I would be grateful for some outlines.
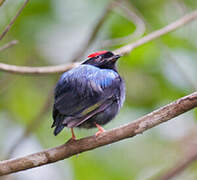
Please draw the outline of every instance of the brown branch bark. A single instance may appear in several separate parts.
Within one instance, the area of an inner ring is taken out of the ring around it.
[[[178,20],[166,26],[147,35],[133,43],[129,44],[118,49],[114,51],[115,54],[119,54],[124,55],[129,53],[134,49],[148,42],[153,40],[174,30],[192,21],[197,18],[197,10],[196,10],[191,13],[184,16]],[[71,64],[65,65],[67,64],[52,66],[40,67],[36,67],[18,66],[10,65],[2,63],[0,63],[0,69],[1,71],[5,71],[10,73],[23,74],[46,74],[57,73],[61,73],[70,69],[76,66],[78,64]]]
[[[0,176],[24,170],[40,166],[58,161],[86,151],[94,149],[98,147],[113,143],[119,141],[123,139],[129,138],[142,133],[147,130],[167,121],[183,113],[192,109],[193,108],[197,107],[197,92],[194,93],[179,99],[155,111],[140,118],[135,121],[130,123],[103,133],[97,137],[93,136],[87,137],[74,141],[70,140],[66,144],[50,149],[23,157],[9,160],[1,161],[0,164]]]
[[[29,1],[30,0],[25,0],[24,4],[22,6],[18,11],[16,14],[7,26],[0,36],[0,40],[4,39],[3,38],[7,33],[10,29],[12,25],[13,25],[17,18],[20,14],[26,5]]]

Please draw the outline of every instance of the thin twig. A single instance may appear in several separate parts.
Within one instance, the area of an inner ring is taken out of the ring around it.
[[[5,1],[6,0],[0,0],[0,8],[2,6]]]
[[[197,160],[197,150],[196,127],[193,127],[189,132],[189,133],[182,138],[181,139],[178,143],[180,147],[179,147],[182,152],[181,153],[180,158],[171,168],[160,174],[150,179],[159,180],[167,180],[172,179],[179,175],[194,162],[196,162]]]
[[[14,17],[12,19],[5,29],[0,36],[0,40],[4,39],[3,38],[7,33],[10,29],[12,25],[13,25],[17,18],[20,14],[26,5],[29,1],[30,0],[25,0],[24,4],[22,6],[18,11]]]
[[[134,49],[146,43],[155,39],[172,31],[173,31],[178,28],[192,21],[197,18],[197,10],[196,10],[191,13],[184,16],[178,20],[166,26],[165,27],[155,31],[140,39],[135,42],[122,47],[114,51],[115,53],[123,55],[127,54],[133,50]]]
[[[180,72],[182,76],[185,81],[186,82],[191,86],[192,90],[197,90],[197,84],[189,77],[187,72],[185,72],[184,68],[182,68],[179,62],[178,63],[176,59],[175,59],[170,52],[169,48],[162,42],[163,41],[159,39],[157,42],[157,43],[164,52],[167,57],[167,59],[175,65],[176,69]],[[131,3],[131,2],[127,0],[130,4],[131,7],[135,9],[135,11],[137,11],[139,17],[146,23],[148,28],[151,30],[152,30],[152,28],[150,24],[148,23],[147,22],[143,16],[139,11],[139,10],[134,7]],[[184,10],[186,7],[185,8],[183,1],[181,5],[183,6]]]
[[[197,107],[197,92],[196,92],[179,99],[171,103],[140,118],[135,121],[117,128],[105,132],[98,136],[93,136],[87,137],[77,140],[69,140],[66,144],[50,149],[19,158],[9,160],[5,160],[0,162],[0,176],[32,168],[44,165],[68,158],[74,155],[103,146],[109,144],[119,141],[123,139],[129,138],[142,133],[147,130],[152,128],[173,118],[194,108]]]
[[[184,16],[178,20],[166,26],[147,35],[133,43],[127,45],[114,51],[115,54],[119,54],[124,55],[129,53],[134,49],[146,43],[151,41],[176,29],[192,21],[197,18],[197,10],[196,10],[191,13]],[[23,74],[46,74],[57,73],[61,73],[70,69],[74,67],[79,64],[72,64],[64,65],[66,64],[54,66],[38,67],[37,67],[17,66],[0,63],[0,70],[5,71],[10,73]]]
[[[163,49],[165,54],[166,54],[169,59],[168,60],[174,64],[176,69],[179,71],[182,76],[182,77],[185,81],[185,82],[189,84],[189,85],[192,89],[193,90],[197,90],[197,83],[192,80],[188,75],[188,74],[185,70],[176,59],[173,55],[172,57],[172,55],[168,49],[164,44],[160,44],[162,48]]]
[[[52,100],[51,101],[52,96],[53,88],[49,93],[47,98],[43,106],[40,111],[30,122],[23,133],[18,139],[19,140],[16,140],[14,144],[13,143],[9,151],[8,152],[6,157],[11,157],[11,156],[17,147],[32,133],[41,123],[42,121],[43,123],[43,118],[44,116],[48,111],[51,106]]]
[[[69,70],[79,65],[79,63],[74,63],[58,65],[52,66],[36,67],[20,66],[10,65],[2,63],[0,63],[0,70],[11,73],[20,74],[48,74],[61,73]]]
[[[120,45],[121,44],[130,42],[130,41],[138,38],[142,36],[144,33],[146,29],[144,21],[139,17],[138,17],[136,13],[131,10],[131,6],[125,1],[114,1],[113,4],[115,7],[120,8],[115,10],[127,19],[135,24],[136,28],[135,31],[130,34],[130,35],[119,38],[118,38],[107,40],[104,41],[101,46],[103,49],[103,47],[107,47],[116,45]]]
[[[0,48],[0,52],[15,45],[19,42],[16,40],[12,40],[14,41],[11,41],[1,47]]]
[[[157,43],[160,47],[160,49],[162,49],[167,57],[168,60],[170,60],[170,62],[174,63],[174,64],[179,72],[180,72],[182,76],[185,81],[186,82],[191,86],[192,90],[197,90],[197,84],[194,82],[193,81],[188,75],[188,74],[176,59],[176,58],[172,56],[172,53],[171,55],[169,48],[162,42],[163,41],[159,39],[157,42]],[[143,16],[139,11],[139,10],[134,7],[131,2],[127,0],[130,4],[131,7],[137,12],[139,17],[144,21],[149,29],[150,30],[152,30],[152,28],[150,24],[148,23],[147,22]],[[182,5],[184,9],[184,11],[186,7],[185,6],[183,2],[182,2],[181,6]]]
[[[187,168],[195,161],[197,161],[197,152],[195,148],[195,151],[187,156],[184,156],[184,158],[174,165],[172,169],[169,170],[164,174],[157,178],[155,179],[160,180],[169,180],[180,174],[181,172]]]
[[[196,145],[194,149],[194,146],[193,149],[192,153],[190,152],[184,156],[181,156],[181,158],[179,162],[175,164],[172,168],[165,173],[156,178],[152,178],[154,179],[161,180],[168,180],[173,178],[178,175],[183,171],[191,164],[195,161],[197,160],[197,156]],[[164,45],[162,41],[157,41],[159,46],[164,50],[164,53],[168,56],[169,60],[175,64],[177,69],[178,69],[185,80],[185,82],[189,83],[193,90],[195,90],[197,89],[196,85],[191,79],[185,71],[179,64],[176,60],[171,54],[169,50],[166,45]],[[141,18],[143,18],[145,22],[146,22],[144,18],[138,10],[136,9]],[[150,24],[147,23],[148,27],[151,27]],[[185,9],[185,6],[184,7]]]
[[[0,87],[0,95],[2,95],[2,93],[3,93],[15,83],[16,79],[15,80],[13,76],[7,76],[6,74],[6,76],[2,78],[1,76]]]
[[[83,56],[86,51],[87,51],[90,46],[94,41],[96,38],[98,34],[98,33],[105,22],[107,18],[108,18],[111,11],[114,6],[112,6],[112,2],[114,1],[116,0],[114,0],[110,2],[109,2],[107,6],[102,14],[102,15],[98,21],[94,26],[88,38],[87,37],[87,41],[84,43],[85,44],[81,46],[79,52],[73,56],[75,57],[70,61],[72,62],[76,62],[79,58]]]
[[[18,140],[13,144],[8,153],[7,157],[10,157],[13,153],[16,148],[22,143],[22,141],[28,137],[30,133],[36,129],[40,123],[43,116],[47,111],[50,106],[51,98],[51,92],[50,92],[46,102],[43,107],[39,113],[31,122],[25,130],[24,132]],[[89,37],[88,41],[86,42],[86,46],[84,46],[78,53],[74,53],[77,54],[74,59],[71,60],[71,62],[76,60],[81,56],[82,56],[84,52],[85,52],[95,39],[100,29],[107,18],[111,9],[111,1],[107,6],[104,12],[101,17],[98,21],[98,22],[94,27],[90,36]]]

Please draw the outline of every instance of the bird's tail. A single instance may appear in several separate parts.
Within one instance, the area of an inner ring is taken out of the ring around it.
[[[57,135],[63,130],[64,126],[63,125],[59,125],[55,127],[54,133],[55,137]]]
[[[51,126],[52,128],[55,127],[54,132],[54,134],[55,136],[59,134],[63,129],[65,127],[62,123],[65,117],[63,115],[59,114],[57,114],[57,116],[55,118],[53,125]]]

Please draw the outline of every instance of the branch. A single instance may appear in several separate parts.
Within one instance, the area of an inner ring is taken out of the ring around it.
[[[170,51],[169,48],[162,43],[160,45],[164,52],[167,56],[171,63],[173,63],[175,67],[180,73],[185,82],[193,89],[191,90],[197,90],[197,85],[195,81],[193,81],[188,74],[187,70],[186,70],[180,65],[181,63],[182,62],[177,60],[179,59],[175,59],[177,58],[173,56]]]
[[[74,56],[73,60],[70,61],[75,62],[79,59],[79,58],[83,56],[85,52],[90,46],[94,41],[96,38],[98,34],[98,33],[108,17],[112,9],[113,7],[114,9],[113,2],[117,0],[112,0],[114,1],[109,2],[107,6],[102,14],[102,15],[98,21],[94,26],[91,32],[89,37],[87,39],[87,43],[86,41],[82,47],[81,45],[81,48],[79,52]]]
[[[115,11],[118,13],[122,16],[123,16],[135,25],[136,28],[135,31],[130,34],[130,35],[118,38],[111,39],[109,40],[105,40],[101,45],[102,48],[105,47],[113,46],[118,45],[125,43],[125,44],[131,41],[132,40],[139,38],[143,35],[146,29],[144,21],[139,17],[137,15],[134,11],[133,12],[129,3],[125,1],[116,1],[111,5],[117,6],[117,8],[120,8]]]
[[[5,76],[4,79],[1,75],[0,85],[1,83],[0,90],[0,95],[3,93],[14,84],[15,84],[16,79],[13,78],[13,76]]]
[[[181,67],[183,66],[181,66],[179,61],[177,61],[175,57],[174,58],[170,51],[168,47],[164,44],[162,40],[158,41],[157,42],[157,43],[164,52],[164,53],[167,57],[167,61],[168,60],[174,64],[176,69],[178,70],[185,81],[185,82],[191,86],[192,90],[197,90],[197,86],[195,82],[190,78],[184,68]],[[139,16],[141,20],[142,19],[149,28],[150,29],[152,29],[151,25],[147,22],[143,16],[136,7],[135,8],[129,0],[126,0],[128,5],[129,6],[136,11],[138,16]],[[186,11],[186,7],[184,3],[179,1],[179,2],[176,3],[181,3],[181,6],[180,4],[179,8],[184,9],[184,13]]]
[[[122,47],[114,51],[115,53],[120,54],[122,55],[127,54],[133,50],[134,49],[146,43],[155,39],[172,31],[173,31],[178,28],[192,21],[197,18],[197,10],[196,10],[191,13],[184,16],[178,20],[166,26],[165,27],[155,31],[144,37],[140,39],[135,42]]]
[[[1,47],[0,48],[0,52],[15,45],[19,42],[16,40],[12,40],[14,41],[11,41]]]
[[[188,74],[182,66],[181,66],[179,61],[177,61],[175,57],[173,57],[172,53],[171,53],[169,48],[164,44],[162,40],[158,41],[157,42],[160,47],[164,52],[164,53],[167,57],[168,60],[174,64],[176,69],[178,70],[185,81],[185,82],[191,86],[192,90],[197,90],[197,86],[195,82],[188,76]],[[129,2],[131,7],[135,9],[138,13],[140,17],[144,20],[147,25],[148,25],[149,29],[152,29],[151,25],[147,22],[143,16],[131,3],[132,2]],[[180,1],[176,3],[180,3],[182,4],[178,7],[181,8],[184,12],[186,11],[186,7],[184,3]]]
[[[5,1],[6,0],[0,0],[0,8],[2,6]]]
[[[194,152],[191,153],[185,157],[176,164],[174,166],[172,169],[168,170],[168,172],[167,172],[163,175],[156,179],[163,180],[169,180],[175,177],[181,173],[183,171],[189,166],[197,160],[197,154],[196,147],[194,151]]]
[[[192,152],[190,149],[189,153],[186,154],[180,157],[183,157],[172,167],[171,168],[161,175],[160,175],[155,178],[151,178],[151,179],[164,180],[169,180],[177,176],[185,170],[189,166],[195,161],[197,161],[197,155],[196,146],[192,148]],[[195,83],[193,82],[185,71],[179,64],[176,60],[171,54],[167,46],[162,43],[164,42],[160,41],[157,41],[158,45],[161,47],[164,52],[168,57],[168,61],[169,60],[174,63],[175,66],[180,72],[185,81],[185,82],[189,83],[193,90],[196,90],[197,88]],[[184,4],[180,4],[183,6],[184,10],[184,12],[186,7],[183,2],[182,3]],[[140,17],[144,18],[140,12]],[[151,27],[150,24],[146,23],[149,26],[147,27]],[[184,148],[185,146],[185,145],[188,146],[184,142]],[[136,8],[135,10],[139,13],[139,12]],[[191,140],[191,137],[188,138]],[[130,4],[132,3],[130,2],[129,2]],[[196,133],[196,128],[195,131]]]
[[[57,147],[33,154],[19,158],[9,160],[1,161],[0,164],[0,176],[24,170],[44,165],[68,158],[74,155],[103,146],[109,144],[119,141],[123,139],[129,138],[142,133],[147,130],[167,121],[185,112],[197,107],[197,92],[184,97],[148,114],[140,118],[135,121],[130,123],[103,133],[97,137],[93,136],[87,137],[74,141],[70,140],[65,144]]]
[[[2,63],[0,63],[0,70],[11,73],[22,74],[48,74],[61,73],[69,70],[79,65],[79,63],[65,64],[53,66],[37,67],[20,66],[10,65]]]
[[[178,20],[158,30],[157,30],[142,38],[133,43],[127,45],[114,51],[114,53],[124,55],[129,53],[134,49],[146,43],[155,39],[176,29],[192,21],[197,18],[197,10],[191,13],[184,16]],[[61,73],[70,69],[76,66],[78,64],[70,64],[66,65],[66,64],[54,66],[40,67],[36,67],[18,66],[10,65],[2,63],[0,63],[0,70],[5,71],[10,73],[23,74],[46,74],[57,73]]]
[[[26,5],[29,1],[30,0],[25,0],[24,4],[23,5],[18,11],[16,15],[15,15],[11,21],[7,26],[0,36],[0,40],[4,39],[3,38],[7,33],[10,29],[12,25],[13,25],[15,21],[22,11]]]
[[[13,153],[22,142],[42,123],[44,119],[43,118],[49,110],[51,106],[52,102],[51,97],[52,99],[52,94],[54,90],[54,88],[51,89],[49,93],[45,102],[41,108],[41,109],[37,115],[32,119],[25,129],[21,136],[13,143],[8,152],[6,157],[9,158]]]

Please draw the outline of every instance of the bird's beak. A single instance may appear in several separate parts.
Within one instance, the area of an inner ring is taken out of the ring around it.
[[[114,55],[114,57],[113,58],[117,60],[122,56],[120,55]]]
[[[109,61],[113,61],[114,62],[118,60],[121,56],[122,55],[116,55],[112,56],[109,60]]]

